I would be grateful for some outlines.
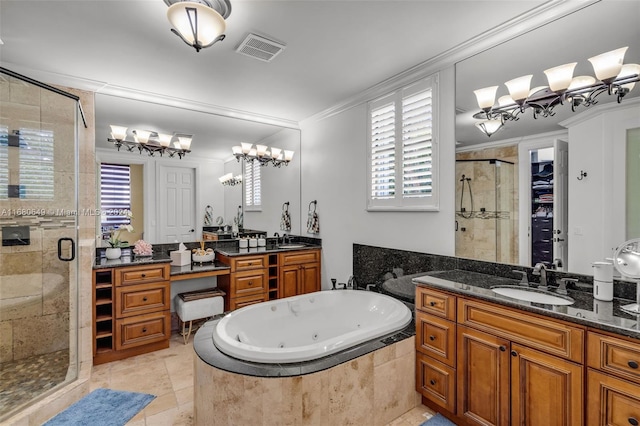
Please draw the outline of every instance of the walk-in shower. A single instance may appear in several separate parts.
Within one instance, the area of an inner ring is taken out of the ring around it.
[[[481,260],[504,263],[517,263],[518,258],[517,247],[517,221],[515,193],[517,185],[513,163],[495,159],[456,160],[456,256]]]
[[[78,97],[19,75],[0,67],[0,227],[3,235],[0,250],[0,422],[76,378],[78,370],[77,321],[78,300],[76,243],[78,228],[77,174],[78,123],[81,116]]]

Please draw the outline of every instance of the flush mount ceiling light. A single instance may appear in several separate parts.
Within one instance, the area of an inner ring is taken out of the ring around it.
[[[519,114],[531,107],[534,118],[555,116],[554,107],[568,103],[574,112],[579,105],[587,107],[597,103],[596,97],[605,92],[617,97],[617,103],[621,102],[623,97],[633,89],[636,82],[640,81],[640,64],[622,64],[627,47],[623,47],[587,59],[591,62],[596,77],[586,76],[573,77],[576,61],[544,70],[549,86],[529,88],[533,75],[528,75],[513,79],[505,83],[510,94],[499,97],[497,105],[494,105],[498,86],[492,86],[474,91],[479,106],[481,110],[472,117],[483,121],[475,125],[489,137],[507,121],[515,121],[519,119]]]
[[[124,146],[128,152],[133,152],[137,149],[140,154],[147,152],[149,156],[153,156],[158,153],[162,156],[166,153],[169,157],[173,157],[177,155],[180,159],[187,153],[191,152],[190,148],[193,135],[179,133],[169,134],[165,134],[150,130],[132,130],[134,141],[126,140],[127,134],[127,127],[111,125],[111,137],[106,139],[110,142],[119,150]]]
[[[187,44],[193,47],[198,52],[203,48],[208,47],[225,38],[224,32],[226,29],[226,24],[225,19],[231,14],[231,6],[229,0],[193,0],[189,1],[177,0],[164,0],[169,7],[167,11],[167,17],[173,27],[171,31],[182,39]]]

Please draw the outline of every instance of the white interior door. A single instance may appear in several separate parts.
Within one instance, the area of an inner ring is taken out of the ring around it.
[[[553,210],[553,258],[559,270],[566,270],[568,254],[568,154],[568,142],[561,140],[554,140],[554,155]]]
[[[159,235],[161,242],[166,243],[195,241],[195,169],[187,167],[176,167],[161,165],[159,169],[159,196],[158,201]]]

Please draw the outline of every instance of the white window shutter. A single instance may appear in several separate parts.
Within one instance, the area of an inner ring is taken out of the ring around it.
[[[436,109],[437,77],[430,77],[403,88],[369,103],[368,188],[368,211],[438,210],[438,200],[435,179],[437,161],[436,124]]]

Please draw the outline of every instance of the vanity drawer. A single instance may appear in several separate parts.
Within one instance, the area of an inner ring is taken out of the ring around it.
[[[417,286],[415,303],[416,309],[444,318],[453,321],[456,319],[456,297],[448,294],[425,287]]]
[[[456,323],[416,310],[416,349],[426,355],[452,367],[455,367],[456,359]]]
[[[229,310],[233,310],[237,309],[254,304],[262,302],[267,301],[267,293],[259,293],[261,294],[250,295],[229,300]]]
[[[170,279],[170,266],[168,263],[161,265],[151,265],[117,268],[115,269],[116,273],[116,278],[115,282],[116,286],[133,285],[168,280]]]
[[[238,297],[255,293],[262,293],[266,292],[266,286],[267,280],[265,270],[259,271],[248,271],[236,273],[234,279],[234,283],[235,289],[232,293],[233,295]]]
[[[635,344],[631,342],[613,337],[598,334],[590,331],[587,338],[587,362],[590,367],[601,370],[602,372],[640,383],[640,344]]]
[[[136,315],[166,310],[170,310],[170,281],[156,284],[143,284],[120,287],[116,287],[115,294],[116,317],[121,318]]]
[[[304,250],[302,251],[296,251],[281,253],[279,255],[279,263],[281,266],[285,266],[308,263],[314,263],[320,260],[320,250]]]
[[[454,369],[419,353],[416,353],[416,383],[418,391],[427,399],[453,413],[455,413],[456,392],[456,375]]]
[[[244,256],[233,259],[231,267],[232,267],[232,272],[245,270],[265,268],[267,264],[266,256]]]
[[[170,311],[164,311],[156,313],[137,316],[116,320],[116,343],[115,341],[116,350],[126,349],[132,347],[140,346],[169,339],[171,331],[170,322]]]
[[[458,298],[458,323],[525,345],[531,348],[537,349],[583,364],[584,354],[584,348],[585,330],[579,327],[570,325],[560,321],[547,319],[531,313],[509,309],[480,301]]]

